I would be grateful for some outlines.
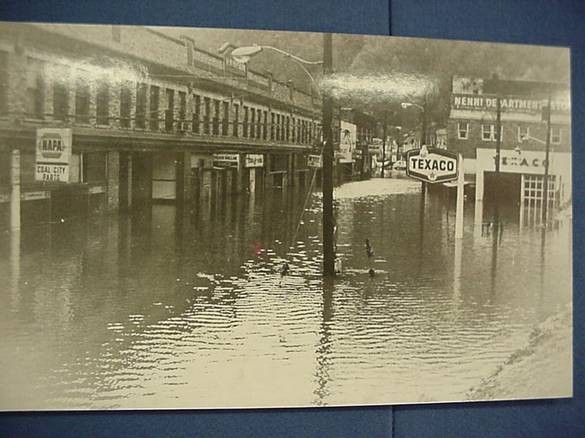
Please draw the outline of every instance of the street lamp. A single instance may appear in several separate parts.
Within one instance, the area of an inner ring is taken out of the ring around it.
[[[418,104],[411,102],[402,102],[401,104],[401,108],[403,109],[407,109],[411,107],[418,109],[421,113],[421,146],[425,144],[426,142],[426,108]]]
[[[415,107],[419,109],[424,112],[424,108],[422,106],[415,103],[409,102],[402,102],[401,104],[401,108],[406,109],[410,107]]]
[[[251,59],[251,58],[265,50],[273,51],[280,54],[294,62],[299,66],[310,79],[317,92],[319,93],[319,88],[313,76],[305,66],[306,65],[323,65],[323,61],[313,61],[305,59],[273,46],[254,44],[250,46],[245,46],[237,47],[229,43],[225,43],[217,50],[222,54],[230,50],[228,54],[235,62],[242,64],[247,64]]]
[[[335,277],[334,233],[333,204],[333,133],[332,129],[333,109],[333,102],[330,96],[322,95],[323,102],[322,107],[324,145],[322,153],[323,157],[323,258],[323,276],[328,277]],[[223,44],[219,50],[220,54],[226,53],[236,62],[246,64],[252,57],[265,50],[270,50],[282,55],[296,63],[310,79],[320,96],[319,88],[313,76],[304,65],[322,65],[324,75],[331,74],[333,57],[332,50],[332,34],[325,32],[323,42],[323,61],[313,61],[307,60],[272,46],[260,45],[237,47],[229,43]]]

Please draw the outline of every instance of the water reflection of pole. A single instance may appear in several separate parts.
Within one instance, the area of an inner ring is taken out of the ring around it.
[[[383,123],[383,129],[382,150],[382,158],[381,177],[384,178],[385,176],[385,162],[386,158],[385,153],[386,147],[387,125],[387,114],[388,113],[384,112]]]
[[[495,286],[497,274],[498,249],[498,243],[497,233],[498,235],[497,227],[494,227],[494,231],[492,243],[492,249],[491,272],[491,291],[493,296],[496,290]]]
[[[453,278],[453,304],[456,305],[458,304],[461,298],[461,285],[462,263],[462,259],[463,239],[455,239],[454,269]]]
[[[19,302],[19,284],[21,272],[21,236],[20,229],[13,229],[10,234],[10,280],[11,300],[10,305],[12,310],[16,310]]]
[[[424,235],[424,225],[425,207],[425,203],[426,199],[424,185],[421,190],[420,206],[419,211],[419,272],[422,267],[423,259]]]
[[[330,355],[331,346],[330,333],[330,325],[333,315],[333,297],[334,283],[331,276],[323,278],[323,303],[321,324],[319,333],[320,337],[316,353],[316,358],[317,366],[315,378],[316,382],[316,386],[314,393],[317,398],[316,404],[323,405],[328,394],[327,385],[329,381]]]
[[[538,307],[539,313],[542,309],[542,304],[544,292],[544,278],[545,264],[546,260],[545,258],[546,250],[545,252],[546,244],[546,227],[543,227],[541,231],[541,240],[540,263],[540,288],[538,300]]]

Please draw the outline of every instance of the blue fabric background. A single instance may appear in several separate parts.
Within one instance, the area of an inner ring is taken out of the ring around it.
[[[512,402],[405,406],[395,407],[300,409],[286,410],[130,412],[8,413],[0,414],[0,436],[56,436],[60,437],[99,436],[304,436],[426,437],[463,436],[467,437],[570,436],[585,436],[585,371],[584,367],[585,301],[582,295],[585,252],[580,236],[585,230],[585,205],[582,195],[585,191],[585,172],[579,168],[584,159],[585,127],[585,2],[577,0],[390,0],[301,0],[297,1],[275,0],[86,0],[82,2],[41,0],[3,0],[0,4],[0,20],[173,25],[343,32],[526,43],[569,46],[572,50],[574,193],[574,363],[575,395],[574,399]]]

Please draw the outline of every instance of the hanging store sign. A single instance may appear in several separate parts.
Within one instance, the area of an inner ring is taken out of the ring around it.
[[[346,122],[342,120],[340,123],[340,127],[341,131],[340,136],[340,151],[346,153],[350,153],[354,150],[356,146],[357,132],[357,126],[352,123]]]
[[[265,167],[264,166],[264,156],[261,154],[248,154],[246,155],[245,166],[247,168]]]
[[[456,179],[458,175],[458,159],[456,154],[440,149],[427,148],[424,146],[420,149],[416,149],[408,151],[407,156],[407,175],[413,178],[426,182],[433,183],[444,182]]]
[[[36,144],[35,180],[47,182],[69,182],[69,172],[72,150],[72,133],[71,129],[46,128],[37,128]]]
[[[352,153],[351,151],[347,152],[339,151],[335,151],[334,154],[334,158],[340,162],[338,163],[351,163],[353,162]]]
[[[225,167],[237,167],[239,164],[239,154],[233,154],[222,153],[218,154],[213,154],[213,162],[214,166]]]
[[[308,155],[307,163],[309,168],[322,168],[322,156],[320,155]]]

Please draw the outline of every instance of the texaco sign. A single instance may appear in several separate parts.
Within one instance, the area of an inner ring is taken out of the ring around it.
[[[456,154],[440,149],[427,149],[424,145],[421,149],[414,149],[407,152],[407,175],[411,177],[425,182],[434,183],[450,181],[456,179],[458,174],[458,158]]]

